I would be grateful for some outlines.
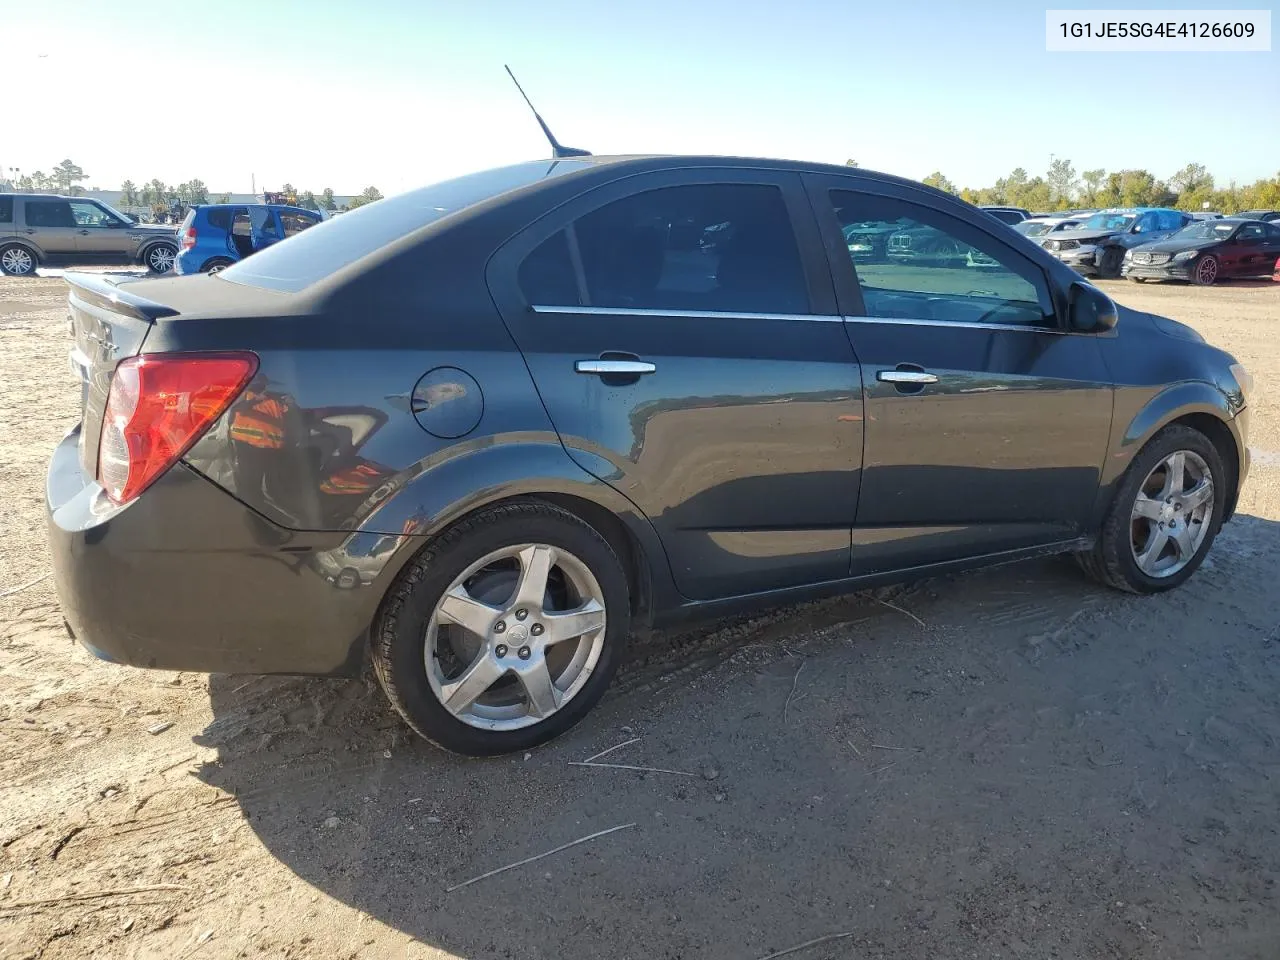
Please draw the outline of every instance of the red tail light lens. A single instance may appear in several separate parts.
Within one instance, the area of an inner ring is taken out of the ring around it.
[[[186,250],[191,249],[196,244],[197,234],[194,227],[188,228],[180,242],[181,249]]]
[[[99,446],[98,479],[110,499],[119,505],[130,501],[172,466],[227,409],[257,370],[258,358],[252,353],[223,353],[215,354],[163,354],[136,356],[117,365],[111,384]]]

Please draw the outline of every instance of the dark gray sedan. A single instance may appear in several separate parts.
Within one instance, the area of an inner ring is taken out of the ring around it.
[[[370,661],[394,707],[419,734],[457,752],[487,754],[528,748],[569,728],[602,696],[633,628],[722,614],[1020,558],[1071,552],[1096,581],[1139,594],[1172,589],[1193,575],[1234,507],[1246,472],[1250,377],[1234,359],[1177,322],[1124,309],[1030,241],[968,204],[914,182],[846,167],[725,158],[577,157],[488,170],[372,204],[303,232],[215,275],[126,282],[70,275],[71,361],[83,379],[83,419],[54,452],[46,488],[55,575],[69,629],[94,654],[121,663],[178,670],[354,676]],[[953,251],[946,259],[860,258],[846,236],[853,224],[860,233],[907,232],[918,247]]]

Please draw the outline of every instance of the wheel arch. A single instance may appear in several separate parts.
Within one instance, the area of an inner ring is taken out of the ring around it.
[[[0,248],[11,246],[18,246],[24,248],[33,255],[37,266],[46,261],[46,256],[42,249],[36,244],[26,239],[17,237],[6,237],[0,240]]]
[[[1112,459],[1118,466],[1105,484],[1106,493],[1100,500],[1098,514],[1100,523],[1115,486],[1134,457],[1161,429],[1176,423],[1191,427],[1204,435],[1213,443],[1230,475],[1228,498],[1223,520],[1231,518],[1237,502],[1243,457],[1239,439],[1231,424],[1237,412],[1222,391],[1210,383],[1192,381],[1175,384],[1157,393],[1130,420]]]
[[[377,577],[385,593],[412,559],[449,529],[496,505],[521,500],[537,500],[563,508],[593,528],[610,544],[624,566],[632,592],[633,621],[640,627],[649,624],[659,608],[679,602],[666,553],[649,519],[625,495],[598,478],[600,470],[590,471],[567,454],[557,439],[491,445],[456,456],[413,478],[362,519],[334,555],[361,553],[372,540],[394,538],[397,544],[386,556]],[[606,461],[589,465],[611,469]]]

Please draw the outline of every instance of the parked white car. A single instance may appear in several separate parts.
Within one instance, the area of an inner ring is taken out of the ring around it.
[[[1078,227],[1087,217],[1078,217],[1064,216],[1060,217],[1042,217],[1032,218],[1013,225],[1013,229],[1032,239],[1035,243],[1040,243],[1052,233]]]

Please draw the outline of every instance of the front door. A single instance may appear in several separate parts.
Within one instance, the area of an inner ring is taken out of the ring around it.
[[[1229,276],[1245,277],[1271,274],[1280,251],[1280,228],[1262,223],[1247,223],[1239,227],[1234,237],[1222,250],[1224,272]]]
[[[47,254],[62,257],[72,256],[77,250],[77,227],[67,200],[56,198],[40,199],[26,198],[23,202],[26,234]]]
[[[862,364],[866,420],[863,478],[852,549],[852,572],[862,574],[1070,540],[1085,532],[1097,491],[1111,424],[1112,389],[1096,336],[1068,333],[1057,317],[1044,270],[978,220],[941,213],[908,188],[835,176],[808,180],[827,241],[849,336]],[[894,228],[883,257],[856,261],[845,252],[841,227],[855,222]]]
[[[498,251],[488,273],[491,288],[567,451],[583,468],[627,496],[647,516],[662,539],[678,589],[689,598],[709,599],[845,577],[848,571],[849,537],[857,502],[862,444],[862,412],[858,366],[834,306],[829,271],[798,174],[702,168],[645,174],[601,186],[539,221]]]
[[[87,259],[126,259],[136,245],[125,222],[99,205],[88,200],[70,200],[72,216],[76,225],[76,251]]]

